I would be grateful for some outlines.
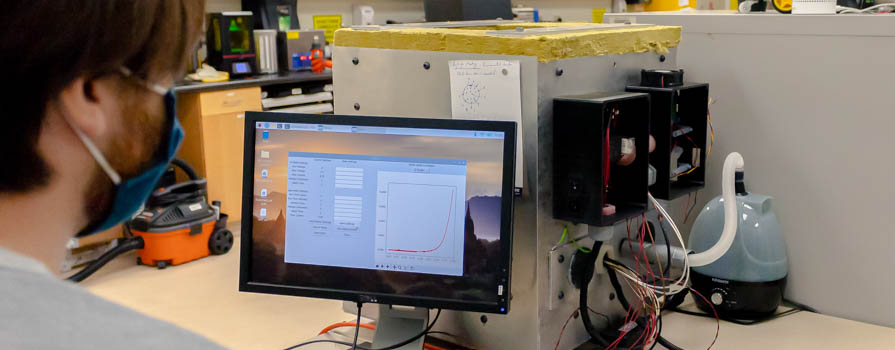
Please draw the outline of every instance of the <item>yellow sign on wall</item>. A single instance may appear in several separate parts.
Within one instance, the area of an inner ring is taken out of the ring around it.
[[[332,43],[334,31],[341,28],[342,22],[342,15],[313,15],[313,21],[314,29],[321,29],[325,30],[325,35],[326,41]]]
[[[592,22],[595,23],[603,23],[603,16],[606,12],[606,8],[596,8],[592,9]]]

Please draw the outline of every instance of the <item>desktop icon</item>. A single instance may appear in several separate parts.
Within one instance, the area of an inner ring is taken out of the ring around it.
[[[259,217],[261,218],[265,218],[267,215],[267,209],[265,208],[261,208],[259,212]]]
[[[267,197],[268,192],[267,189],[261,189],[260,192],[260,197]]]
[[[270,128],[270,124],[269,122],[265,122],[264,125],[265,128]]]
[[[277,129],[281,129],[283,128],[283,124],[279,123],[277,125]]]
[[[268,170],[266,169],[262,169],[261,173],[261,177],[263,178],[267,178],[268,176]]]
[[[268,159],[269,157],[269,152],[267,151],[262,151],[264,150],[260,151],[260,157],[263,159]]]
[[[269,137],[269,131],[265,130],[263,131],[262,132],[262,138],[264,139],[268,139]]]
[[[290,124],[284,124],[284,128],[288,130],[290,129]]]

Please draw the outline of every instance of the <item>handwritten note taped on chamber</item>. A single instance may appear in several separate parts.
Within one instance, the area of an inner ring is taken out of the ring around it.
[[[522,142],[521,75],[519,61],[497,60],[455,60],[449,62],[451,94],[452,117],[458,119],[515,121],[517,125],[517,133],[515,181],[515,186],[522,188],[522,161],[523,157]]]

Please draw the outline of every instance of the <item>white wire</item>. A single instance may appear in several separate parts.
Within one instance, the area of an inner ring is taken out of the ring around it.
[[[652,310],[648,310],[648,315],[660,312],[661,306],[658,298],[653,289],[644,287],[644,284],[640,278],[629,268],[610,263],[609,262],[608,267],[618,272],[618,274],[625,278],[625,282],[628,286],[635,294],[644,306],[648,301]],[[658,332],[658,327],[654,327],[646,341],[653,341],[657,338]]]
[[[639,282],[637,282],[663,295],[673,295],[687,289],[690,275],[689,273],[690,267],[689,259],[685,253],[684,260],[684,266],[682,275],[674,282],[666,286],[660,286]],[[669,214],[667,212],[652,195],[648,193],[648,197],[662,216],[667,220],[679,242],[682,248],[686,251],[686,247],[680,231]]]
[[[685,254],[685,264],[682,275],[677,280],[670,284],[663,286],[649,284],[637,279],[636,283],[640,285],[664,296],[676,294],[684,290],[686,290],[689,282],[689,272],[690,268],[689,261]],[[679,230],[671,218],[661,205],[650,194],[649,197],[661,214],[667,218],[680,243],[684,250],[687,250]]]
[[[880,4],[863,9],[852,8],[848,7],[837,6],[838,13],[842,14],[855,13],[869,13],[873,12],[878,9],[883,8],[890,7],[895,8],[895,3],[887,3],[883,4]]]

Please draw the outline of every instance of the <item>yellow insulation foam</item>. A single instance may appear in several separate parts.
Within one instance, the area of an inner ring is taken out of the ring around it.
[[[535,56],[542,62],[579,57],[646,52],[667,53],[669,48],[676,47],[680,41],[681,26],[651,26],[584,31],[516,37],[512,36],[497,36],[485,32],[497,30],[512,30],[518,27],[530,28],[585,25],[585,23],[517,23],[491,26],[456,28],[395,28],[383,27],[379,30],[366,30],[340,29],[335,32],[334,46],[408,50],[458,52],[484,54]]]

